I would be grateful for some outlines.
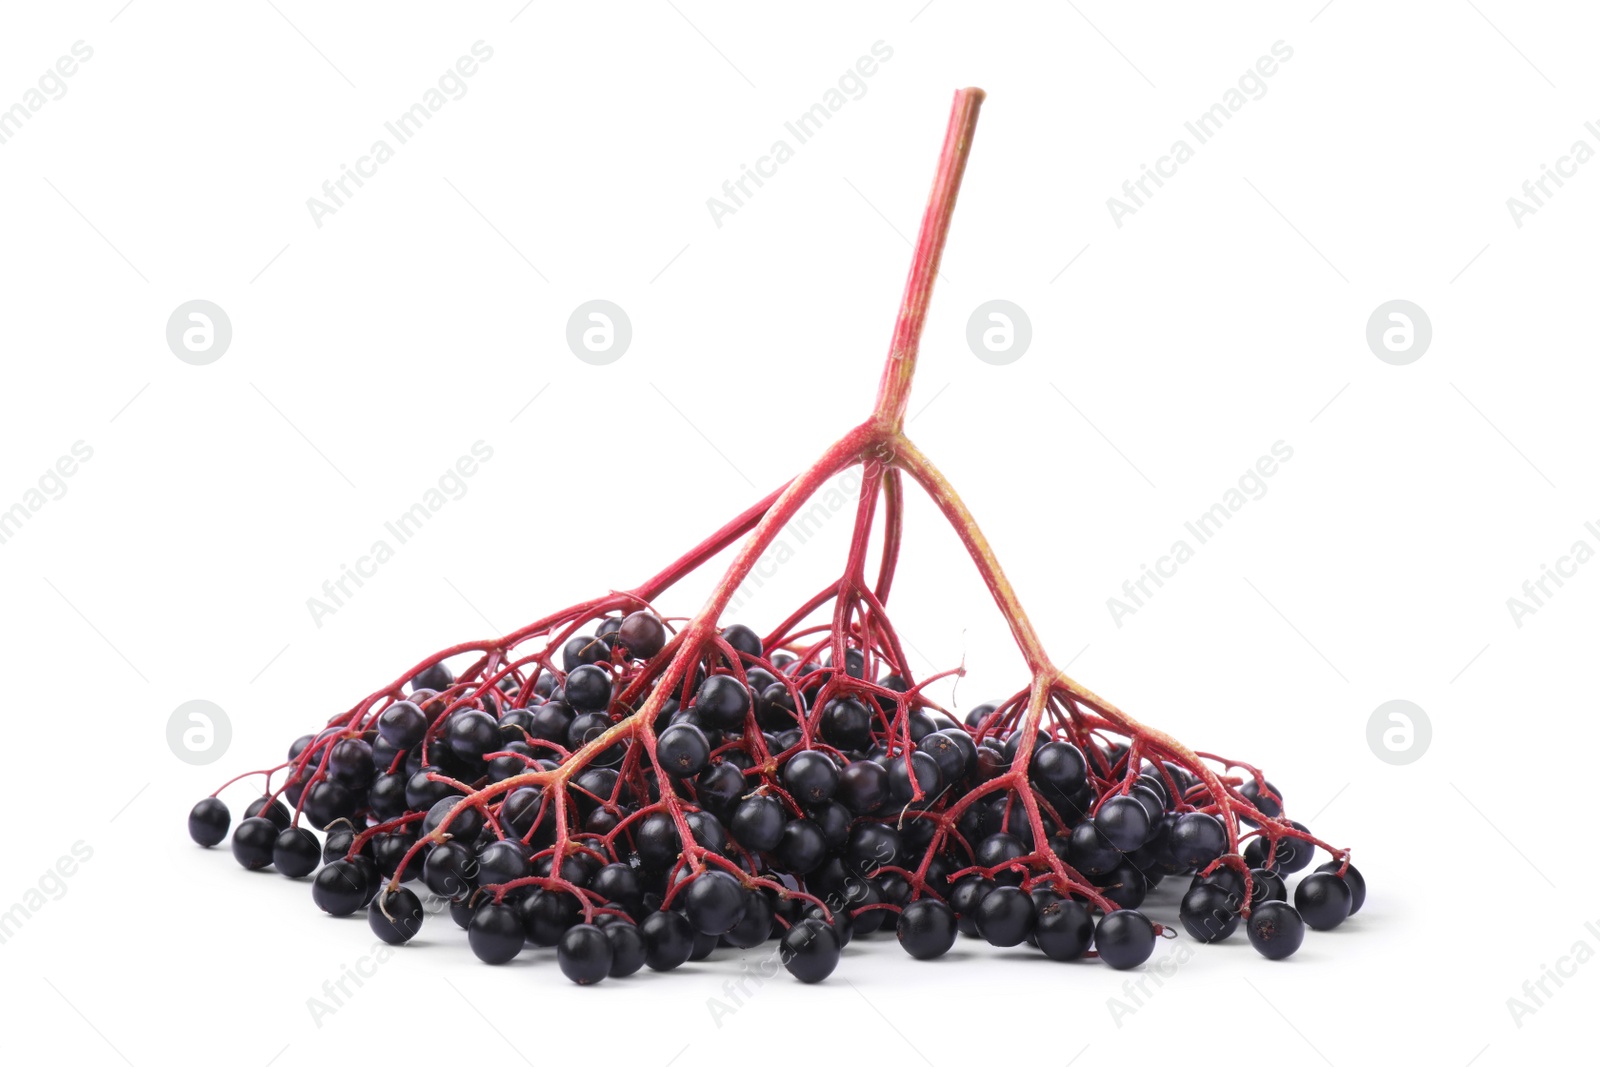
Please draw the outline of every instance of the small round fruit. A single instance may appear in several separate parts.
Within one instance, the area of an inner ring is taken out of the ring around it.
[[[591,924],[584,923],[570,927],[562,936],[557,947],[557,960],[562,973],[577,985],[594,985],[608,976],[614,959],[611,944],[603,930]]]
[[[1351,865],[1346,868],[1343,878],[1351,892],[1350,916],[1360,911],[1366,896],[1366,887],[1364,878],[1355,866]],[[1317,872],[1338,874],[1340,861],[1333,860],[1318,866]]]
[[[1095,827],[1110,844],[1124,852],[1134,851],[1144,843],[1150,834],[1151,824],[1149,813],[1139,800],[1130,796],[1113,796],[1104,803],[1094,817],[1093,822]]]
[[[1353,898],[1349,884],[1331,872],[1317,872],[1303,878],[1295,889],[1295,906],[1305,924],[1315,930],[1330,930],[1341,924],[1350,914]]]
[[[813,983],[823,980],[837,967],[841,954],[840,936],[835,929],[819,919],[805,918],[794,924],[783,936],[780,942],[780,959],[790,974],[803,983]]]
[[[524,928],[513,907],[505,904],[485,903],[475,910],[467,927],[468,941],[472,952],[486,964],[504,964],[520,954],[525,942]]]
[[[665,729],[657,740],[657,756],[663,770],[677,778],[693,777],[705,769],[709,761],[711,747],[703,731],[692,723],[680,722]]]
[[[602,711],[607,709],[610,703],[612,687],[611,676],[605,668],[594,664],[587,664],[572,671],[568,676],[564,685],[565,699],[570,706],[579,711]]]
[[[188,831],[191,837],[197,844],[209,848],[221,842],[226,836],[231,820],[230,812],[224,803],[215,797],[208,797],[195,804],[188,817]]]
[[[646,945],[639,927],[623,920],[606,925],[603,929],[612,951],[612,958],[608,977],[617,978],[626,977],[635,973],[646,964]]]
[[[1292,906],[1282,901],[1268,901],[1254,908],[1247,924],[1247,935],[1252,946],[1264,957],[1275,960],[1287,958],[1299,948],[1304,938],[1305,924],[1300,915]]]
[[[978,933],[990,944],[999,947],[1011,947],[1022,943],[1033,930],[1036,915],[1031,897],[1017,886],[1001,885],[985,896],[978,907],[975,919]]]
[[[1124,970],[1138,966],[1146,961],[1153,952],[1156,935],[1151,922],[1138,911],[1124,909],[1112,912],[1101,920],[1095,935],[1095,945],[1100,959],[1115,969]]]
[[[1091,945],[1094,933],[1093,922],[1087,909],[1081,903],[1050,894],[1049,898],[1036,904],[1037,919],[1034,930],[1034,937],[1038,947],[1049,959],[1060,961],[1068,961],[1081,958]]]
[[[697,932],[717,936],[727,933],[743,916],[746,905],[746,897],[739,883],[731,874],[721,870],[707,870],[696,876],[689,884],[685,892],[684,912]]]
[[[247,870],[259,870],[271,864],[273,859],[273,846],[280,831],[274,822],[267,818],[258,816],[244,819],[235,831],[232,840],[232,853],[237,862]]]
[[[272,862],[279,873],[291,878],[302,878],[314,871],[320,863],[321,849],[317,840],[311,832],[300,827],[292,827],[278,834],[273,844]]]
[[[390,945],[404,944],[414,936],[420,928],[424,915],[422,906],[416,895],[409,888],[401,887],[391,891],[380,891],[368,906],[368,926],[379,939]]]
[[[830,758],[821,752],[806,750],[795,754],[784,766],[782,776],[785,787],[801,804],[818,804],[831,798],[838,785],[839,777],[838,769]]]
[[[735,840],[743,847],[753,852],[761,852],[773,850],[782,838],[787,819],[783,806],[775,797],[756,795],[744,799],[735,811],[731,823],[730,830]]]
[[[945,954],[953,946],[957,932],[956,916],[951,907],[938,899],[924,898],[907,905],[900,913],[896,926],[896,936],[901,945],[912,957],[922,960],[934,959]]]
[[[633,613],[623,619],[617,633],[617,644],[623,648],[633,657],[639,659],[649,659],[659,653],[664,647],[667,635],[665,626],[653,612],[641,610]]]
[[[689,921],[682,913],[674,911],[653,911],[640,923],[640,932],[644,939],[646,965],[656,971],[668,971],[676,968],[688,961],[693,950],[695,933]]]
[[[417,704],[406,699],[394,703],[379,715],[377,726],[380,737],[398,751],[408,751],[422,741],[428,727],[428,720]]]
[[[1221,856],[1227,850],[1227,834],[1221,822],[1211,815],[1201,812],[1189,812],[1177,818],[1170,832],[1169,847],[1175,859],[1184,867],[1197,870],[1204,868]]]
[[[1235,932],[1240,922],[1240,913],[1232,906],[1233,900],[1225,889],[1214,885],[1200,885],[1192,888],[1185,894],[1180,905],[1180,918],[1186,930],[1197,940],[1208,943],[1224,940]]]
[[[363,869],[352,861],[341,859],[326,865],[317,873],[312,886],[313,900],[320,909],[329,914],[340,917],[350,915],[357,911],[367,900],[367,880]]]

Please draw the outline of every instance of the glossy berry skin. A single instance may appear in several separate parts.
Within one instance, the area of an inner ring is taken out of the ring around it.
[[[398,751],[408,751],[422,741],[428,725],[427,718],[416,704],[410,701],[402,700],[394,703],[379,716],[377,726],[380,737]]]
[[[515,958],[524,947],[525,935],[522,923],[511,905],[490,903],[479,906],[473,914],[467,928],[469,946],[476,957],[487,964],[503,964]]]
[[[659,653],[664,648],[667,635],[665,626],[657,616],[648,611],[638,611],[629,615],[622,620],[616,636],[616,643],[634,658],[647,660]]]
[[[717,936],[727,933],[744,915],[747,897],[738,882],[730,873],[719,870],[707,870],[693,878],[684,892],[684,912],[697,932]]]
[[[606,642],[598,637],[587,635],[575,635],[564,644],[562,651],[563,670],[570,673],[582,665],[595,663],[607,659],[610,649]]]
[[[675,969],[688,961],[693,950],[695,933],[687,918],[683,914],[673,911],[653,911],[640,924],[640,931],[644,940],[646,965],[654,971],[667,971]]]
[[[411,890],[402,886],[394,890],[381,890],[368,906],[368,924],[373,933],[381,940],[390,945],[400,945],[410,940],[420,929],[424,915],[421,903]]]
[[[1149,837],[1151,822],[1149,814],[1145,807],[1138,799],[1131,796],[1113,796],[1104,803],[1095,814],[1093,823],[1104,839],[1123,852],[1133,851],[1142,845]]]
[[[763,852],[773,850],[782,838],[787,819],[783,806],[775,797],[759,795],[744,799],[735,811],[730,828],[733,837],[742,847],[753,852]]]
[[[646,946],[639,927],[627,922],[613,922],[602,928],[613,952],[608,977],[621,978],[634,974],[646,964]]]
[[[836,796],[851,812],[859,816],[873,813],[889,801],[889,772],[880,764],[867,760],[852,763],[839,772]]]
[[[507,839],[493,842],[482,849],[477,856],[476,884],[483,887],[499,885],[526,877],[532,872],[526,848],[518,841]]]
[[[721,730],[737,730],[743,725],[752,702],[748,689],[730,674],[709,675],[700,685],[695,696],[694,709],[706,726]]]
[[[312,886],[312,897],[317,906],[326,913],[338,917],[354,914],[367,900],[367,880],[362,868],[350,861],[340,859],[328,864],[318,871]]]
[[[454,674],[448,666],[442,662],[434,665],[415,675],[410,681],[410,687],[413,692],[423,689],[439,691],[447,688],[455,682]]]
[[[1349,914],[1353,915],[1360,911],[1366,896],[1366,888],[1364,876],[1351,864],[1346,869],[1343,877],[1351,892],[1352,900]],[[1337,876],[1340,864],[1339,860],[1332,860],[1317,867],[1317,873],[1332,873]]]
[[[1282,795],[1270,781],[1265,782],[1265,789],[1261,788],[1253,778],[1242,785],[1240,794],[1262,813],[1270,817],[1276,818],[1282,814]],[[1256,820],[1247,819],[1253,826]]]
[[[269,806],[267,797],[263,796],[251,802],[245,809],[245,819],[262,817],[267,819],[280,831],[289,827],[291,823],[290,811],[281,800],[273,800]]]
[[[465,895],[473,886],[477,869],[476,861],[471,851],[459,842],[451,840],[435,846],[428,854],[422,865],[422,881],[438,896],[454,898]]]
[[[612,687],[611,676],[605,668],[591,663],[578,668],[569,674],[564,685],[565,699],[570,706],[579,711],[603,711],[609,707]]]
[[[1350,914],[1353,897],[1350,886],[1333,872],[1316,872],[1303,878],[1295,889],[1295,907],[1307,926],[1315,930],[1331,930],[1341,924]]]
[[[1267,959],[1277,960],[1286,958],[1298,950],[1304,939],[1305,924],[1298,912],[1284,901],[1269,901],[1254,908],[1247,924],[1248,939],[1254,948]]]
[[[231,815],[225,804],[216,797],[207,797],[197,803],[191,811],[188,818],[188,830],[192,840],[204,847],[212,847],[224,840],[231,822]]]
[[[237,862],[247,870],[261,870],[272,863],[274,844],[280,830],[271,820],[258,816],[244,819],[235,831],[232,840],[232,853]]]
[[[896,935],[900,944],[914,959],[927,960],[942,956],[953,946],[957,933],[957,921],[954,911],[944,902],[931,898],[924,898],[908,905],[901,911],[896,924]]]
[[[913,751],[908,759],[897,757],[892,760],[888,769],[891,801],[896,805],[911,804],[915,800],[911,776],[915,775],[916,791],[922,794],[918,806],[930,805],[943,789],[942,775],[937,761],[927,751]]]
[[[498,750],[501,746],[500,736],[497,721],[485,712],[476,710],[468,710],[454,713],[446,730],[449,747],[456,756],[472,764],[479,764],[487,753]]]
[[[831,759],[821,752],[807,750],[795,754],[785,765],[782,772],[784,786],[795,799],[802,804],[817,804],[832,798],[838,784],[839,771]]]
[[[1087,764],[1082,754],[1075,746],[1063,741],[1049,741],[1036,748],[1030,761],[1029,776],[1036,784],[1062,795],[1068,795],[1080,789],[1086,782]]]
[[[1192,937],[1204,943],[1211,943],[1224,940],[1236,931],[1240,921],[1240,915],[1230,894],[1223,888],[1213,885],[1200,885],[1192,888],[1186,893],[1180,905],[1180,918],[1183,925]]]
[[[754,658],[759,658],[763,651],[761,639],[751,628],[742,624],[733,624],[721,630],[721,636],[737,653]]]
[[[984,897],[994,889],[994,883],[975,875],[967,875],[958,880],[952,888],[948,900],[958,919],[958,930],[968,936],[977,936],[976,913]]]
[[[1268,901],[1287,901],[1287,890],[1281,877],[1273,871],[1257,868],[1250,871],[1251,880],[1252,908]]]
[[[688,778],[699,774],[709,763],[711,747],[703,731],[692,723],[680,722],[662,731],[657,740],[657,756],[663,770],[676,778]]]
[[[1201,812],[1190,812],[1176,818],[1167,841],[1174,858],[1184,867],[1193,870],[1203,869],[1222,855],[1227,849],[1227,834],[1221,822],[1211,815]]]
[[[1012,834],[1000,832],[988,835],[977,846],[974,862],[977,866],[991,868],[1022,858],[1028,851],[1021,840]],[[997,870],[992,877],[996,885],[1020,886],[1023,874],[1015,869]]]
[[[778,845],[774,851],[778,862],[791,873],[798,875],[808,874],[820,866],[827,859],[827,847],[825,835],[815,822],[807,819],[794,819],[785,825]]]
[[[573,926],[563,934],[557,947],[557,960],[562,973],[577,985],[593,985],[608,976],[613,960],[612,946],[603,929],[588,923]]]
[[[1115,969],[1123,970],[1138,966],[1148,960],[1153,951],[1156,934],[1150,921],[1139,912],[1131,910],[1118,910],[1104,917],[1095,933],[1095,946],[1101,960]]]
[[[1086,820],[1073,828],[1068,838],[1066,861],[1082,874],[1092,876],[1112,872],[1122,861],[1122,853],[1099,832],[1092,820]]]
[[[803,983],[816,983],[828,977],[836,967],[841,955],[841,941],[835,929],[818,919],[806,918],[794,924],[780,939],[780,959],[790,974]]]
[[[985,896],[978,906],[975,918],[977,933],[990,944],[999,947],[1011,947],[1022,943],[1032,931],[1037,918],[1031,897],[1017,886],[1001,885]]]
[[[321,857],[321,848],[315,836],[303,828],[292,827],[281,832],[275,839],[272,854],[272,862],[279,873],[290,878],[302,878],[311,873],[318,867]]]
[[[724,941],[733,947],[747,949],[760,945],[768,939],[773,925],[773,909],[768,897],[759,891],[743,890],[744,906],[740,918],[723,936]]]
[[[1033,934],[1037,946],[1049,959],[1060,961],[1068,961],[1081,958],[1093,942],[1094,928],[1092,919],[1087,909],[1081,903],[1050,893],[1042,900],[1036,899],[1034,903],[1037,916]]]

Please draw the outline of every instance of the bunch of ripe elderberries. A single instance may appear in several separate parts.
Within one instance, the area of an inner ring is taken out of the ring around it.
[[[312,881],[315,904],[334,916],[365,908],[374,933],[394,945],[418,933],[426,911],[413,883],[447,903],[475,955],[504,964],[529,946],[554,947],[563,974],[582,984],[702,959],[720,945],[749,950],[775,939],[782,964],[804,982],[827,977],[852,937],[893,928],[906,951],[920,960],[944,955],[961,931],[1005,948],[1026,942],[1058,961],[1093,955],[1118,968],[1144,963],[1162,929],[1135,909],[1163,878],[1194,874],[1179,911],[1183,927],[1203,942],[1233,935],[1250,900],[1248,938],[1265,956],[1282,959],[1299,947],[1305,926],[1332,928],[1361,907],[1365,886],[1357,870],[1334,859],[1301,881],[1289,906],[1283,878],[1309,865],[1313,840],[1300,824],[1251,837],[1241,854],[1229,854],[1225,824],[1209,811],[1205,785],[1176,763],[1136,763],[1129,744],[1080,735],[1066,716],[1025,742],[1013,702],[978,705],[959,724],[896,672],[868,681],[884,658],[853,635],[835,664],[831,631],[780,636],[775,650],[742,624],[720,630],[710,654],[673,687],[646,724],[637,714],[664,677],[668,626],[649,608],[601,617],[594,632],[565,639],[559,664],[458,681],[442,661],[411,678],[408,692],[292,743],[274,794],[253,801],[231,838],[238,863]],[[190,836],[208,847],[226,838],[231,814],[215,795],[190,812]],[[1252,770],[1238,790],[1265,817],[1280,814],[1278,793]]]
[[[720,944],[749,949],[775,939],[783,965],[803,982],[826,978],[851,939],[891,927],[912,957],[941,957],[962,931],[1001,947],[1028,943],[1055,960],[1095,957],[1118,969],[1142,965],[1160,935],[1180,936],[1137,910],[1163,878],[1191,877],[1178,914],[1189,935],[1208,943],[1232,936],[1241,924],[1260,953],[1276,960],[1297,951],[1306,929],[1332,929],[1361,908],[1366,888],[1349,855],[1285,816],[1281,796],[1255,766],[1194,749],[1131,716],[1055,667],[980,527],[943,473],[903,433],[922,329],[984,93],[958,90],[873,411],[806,469],[640,586],[565,608],[502,637],[468,642],[434,653],[291,747],[284,763],[233,780],[265,777],[265,792],[247,807],[230,843],[239,863],[311,880],[314,902],[333,915],[365,909],[378,937],[399,945],[417,934],[425,912],[414,883],[447,906],[481,960],[504,964],[529,946],[554,947],[562,972],[581,985],[703,958]],[[907,481],[923,491],[961,542],[1029,669],[1024,688],[957,721],[927,697],[928,685],[956,671],[915,679],[887,610],[904,534]],[[721,621],[733,595],[785,526],[838,473],[861,468],[853,531],[843,572],[765,636]],[[735,556],[703,607],[687,621],[664,618],[652,606],[674,583],[737,544]],[[190,812],[190,836],[207,847],[227,839],[232,815],[214,792]],[[1320,848],[1331,858],[1297,882],[1290,905],[1285,878],[1306,869]]]

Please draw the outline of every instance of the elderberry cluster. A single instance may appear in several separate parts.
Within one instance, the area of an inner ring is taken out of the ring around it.
[[[1233,855],[1221,806],[1196,775],[1174,763],[1140,761],[1127,745],[1053,724],[1027,744],[1009,705],[982,704],[958,724],[896,673],[872,680],[885,658],[853,631],[769,649],[749,627],[727,626],[681,678],[666,671],[667,626],[650,610],[601,618],[594,633],[571,636],[556,655],[500,669],[473,667],[460,682],[441,660],[381,703],[291,744],[281,784],[250,804],[231,838],[240,865],[311,880],[313,902],[332,916],[366,910],[373,932],[391,945],[410,941],[425,919],[419,888],[444,901],[475,955],[488,964],[508,963],[527,947],[554,948],[561,971],[579,985],[703,959],[721,944],[748,950],[773,940],[783,965],[802,982],[827,978],[850,939],[892,929],[913,958],[939,958],[962,932],[1002,947],[1030,944],[1055,961],[1094,956],[1119,969],[1144,963],[1163,929],[1135,909],[1164,877],[1194,875],[1179,914],[1185,929],[1202,942],[1228,938],[1248,913],[1248,938],[1269,959],[1294,953],[1306,927],[1329,929],[1360,908],[1366,889],[1359,873],[1340,858],[1301,880],[1290,907],[1283,879],[1311,862],[1310,841],[1279,830],[1280,794],[1257,775],[1240,788],[1252,811],[1274,822]],[[230,810],[214,795],[189,813],[191,838],[208,847],[228,837]]]

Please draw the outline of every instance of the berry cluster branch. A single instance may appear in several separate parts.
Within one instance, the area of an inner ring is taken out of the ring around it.
[[[1133,910],[1165,875],[1195,874],[1179,916],[1193,937],[1219,941],[1246,919],[1253,944],[1272,959],[1294,952],[1305,923],[1327,929],[1358,908],[1366,890],[1345,849],[1333,847],[1283,815],[1282,797],[1255,766],[1192,749],[1101,698],[1056,667],[984,533],[952,485],[902,430],[920,343],[984,93],[963,88],[954,101],[873,410],[802,473],[737,516],[650,580],[558,610],[502,637],[460,643],[428,657],[291,747],[287,761],[259,772],[267,784],[233,837],[239,862],[302,877],[317,868],[318,845],[300,821],[329,832],[313,894],[323,909],[341,915],[365,904],[377,935],[398,944],[416,933],[422,909],[405,883],[418,878],[447,898],[480,958],[503,963],[529,942],[558,946],[563,969],[578,982],[683,963],[708,937],[747,947],[778,935],[788,968],[805,981],[825,977],[852,933],[893,921],[904,947],[919,959],[944,953],[959,926],[1002,946],[1030,938],[1052,959],[1098,955],[1116,967],[1141,964],[1166,928]],[[962,726],[926,695],[931,683],[965,671],[962,666],[916,678],[887,608],[904,537],[907,479],[932,500],[984,581],[1027,667],[1028,683],[1008,699],[973,709]],[[765,636],[720,622],[732,599],[781,532],[831,478],[858,466],[862,476],[843,570]],[[658,614],[654,605],[673,585],[737,543],[737,549],[699,611],[684,620]],[[190,813],[191,836],[207,846],[221,841],[231,818],[215,792]],[[1281,875],[1301,870],[1319,847],[1334,859],[1302,880],[1290,909]],[[473,657],[457,676],[446,662]]]

